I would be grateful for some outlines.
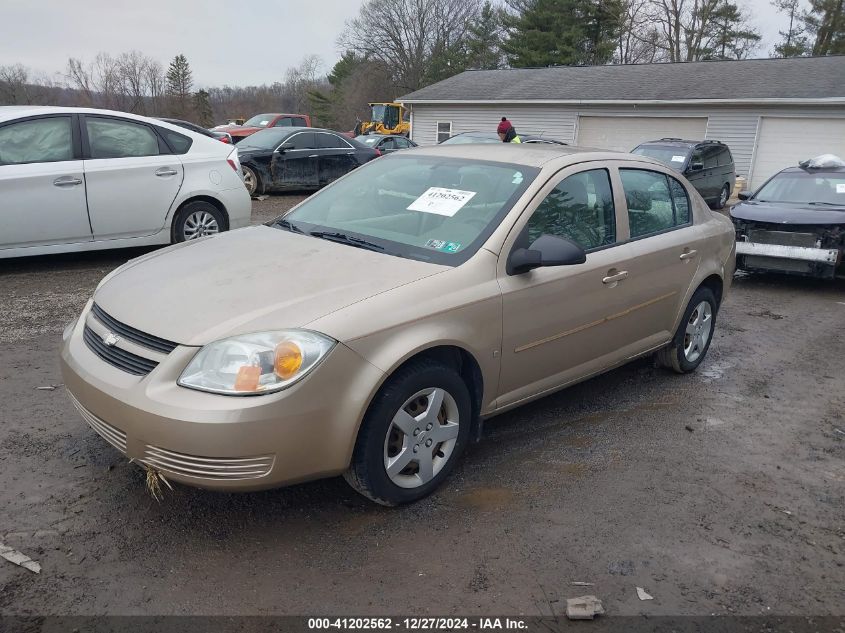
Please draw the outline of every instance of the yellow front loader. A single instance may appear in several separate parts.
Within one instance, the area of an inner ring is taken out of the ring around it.
[[[356,128],[356,134],[392,134],[410,136],[410,111],[399,103],[369,103],[371,110],[370,120],[359,122]]]

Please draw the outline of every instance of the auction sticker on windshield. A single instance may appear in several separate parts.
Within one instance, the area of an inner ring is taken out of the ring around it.
[[[837,183],[836,186],[836,193],[839,194],[845,194],[845,183]]]
[[[672,162],[684,162],[686,157],[682,155],[673,155],[671,159]]]
[[[449,217],[453,217],[456,213],[468,203],[471,198],[475,196],[477,192],[466,191],[435,187],[430,187],[410,205],[409,205],[406,210],[437,214]]]

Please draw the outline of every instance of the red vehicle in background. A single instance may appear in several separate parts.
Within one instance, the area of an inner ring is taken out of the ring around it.
[[[232,141],[236,144],[250,135],[260,130],[276,127],[311,127],[311,120],[309,116],[304,114],[266,113],[256,115],[245,121],[243,125],[223,125],[213,128],[214,131],[225,132],[232,136]]]

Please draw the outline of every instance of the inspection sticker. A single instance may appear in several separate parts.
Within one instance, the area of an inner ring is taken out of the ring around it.
[[[406,210],[430,213],[450,217],[452,217],[475,196],[477,192],[465,191],[435,187],[431,187],[406,208]]]
[[[845,194],[845,183],[837,183],[836,186],[836,193],[839,194]]]
[[[671,159],[671,162],[684,162],[686,158],[685,156],[681,155],[673,155]]]

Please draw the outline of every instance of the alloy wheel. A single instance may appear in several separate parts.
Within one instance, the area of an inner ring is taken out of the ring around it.
[[[683,350],[686,360],[691,363],[696,362],[706,349],[712,333],[713,326],[712,309],[709,302],[701,301],[696,307],[691,314],[687,324],[684,337]]]
[[[416,488],[429,482],[441,471],[452,455],[459,435],[460,416],[458,406],[453,396],[441,388],[427,388],[416,393],[405,401],[393,417],[384,442],[384,466],[390,480],[401,488]]]
[[[246,168],[242,168],[243,180],[244,184],[251,196],[255,193],[257,185],[256,177],[254,173],[250,169]]]
[[[727,203],[729,196],[729,191],[727,185],[721,189],[719,201],[720,208],[723,208]]]
[[[197,211],[190,214],[185,220],[183,232],[185,240],[191,240],[210,235],[219,233],[219,224],[213,215],[206,211]]]

